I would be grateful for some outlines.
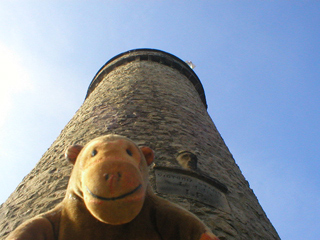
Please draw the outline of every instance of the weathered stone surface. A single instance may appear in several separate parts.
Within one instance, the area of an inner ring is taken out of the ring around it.
[[[182,168],[176,159],[178,152],[186,150],[195,153],[197,157],[197,167],[196,172],[209,176],[217,180],[227,187],[228,192],[222,193],[228,206],[228,210],[210,205],[196,200],[171,194],[159,193],[158,194],[186,208],[194,213],[206,223],[220,239],[279,239],[278,235],[265,214],[254,194],[241,172],[207,112],[204,95],[195,75],[190,69],[186,69],[185,63],[170,55],[159,51],[145,50],[126,52],[115,58],[99,71],[101,81],[94,81],[90,87],[88,97],[48,150],[42,157],[34,169],[27,175],[8,199],[0,208],[0,238],[3,238],[23,221],[40,213],[50,209],[63,199],[71,169],[71,167],[64,158],[64,150],[71,144],[84,144],[93,138],[104,134],[113,133],[124,135],[131,138],[140,145],[148,145],[156,151],[156,166],[161,166],[175,168]],[[156,190],[155,168],[150,168],[150,179],[152,186]]]

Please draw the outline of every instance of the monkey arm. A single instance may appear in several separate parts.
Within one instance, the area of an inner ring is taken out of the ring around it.
[[[47,218],[43,217],[38,217],[30,219],[21,225],[10,234],[6,239],[7,240],[54,240],[54,233],[53,228],[51,223]]]
[[[157,209],[153,212],[155,213],[156,224],[157,230],[162,238],[162,239],[166,240],[172,239],[195,240],[220,240],[204,225],[205,224],[201,221],[193,214],[180,207],[177,205],[160,198],[156,196],[152,196],[153,206]]]
[[[201,235],[201,236],[200,240],[219,240],[219,238],[218,238],[212,233],[208,231],[204,233]]]
[[[37,216],[25,222],[19,226],[12,232],[9,235],[5,240],[53,240],[57,239],[57,235],[59,231],[59,227],[61,212],[61,203],[53,209],[46,213]]]

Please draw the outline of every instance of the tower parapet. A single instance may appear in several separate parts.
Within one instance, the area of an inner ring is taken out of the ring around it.
[[[198,77],[188,64],[182,61],[175,56],[169,53],[154,49],[135,49],[130,51],[122,53],[112,58],[103,66],[102,66],[93,79],[88,89],[86,99],[95,88],[103,79],[103,78],[115,68],[124,65],[133,61],[149,61],[162,64],[170,67],[177,70],[189,79],[196,89],[202,101],[207,109],[207,104],[203,87]]]

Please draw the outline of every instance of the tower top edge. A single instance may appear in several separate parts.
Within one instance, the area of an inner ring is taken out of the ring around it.
[[[206,109],[208,108],[207,104],[204,89],[200,80],[194,71],[190,67],[188,64],[172,54],[161,50],[145,48],[140,48],[127,51],[119,54],[115,56],[105,63],[99,70],[94,77],[89,86],[85,99],[87,99],[94,90],[98,84],[102,81],[104,77],[116,68],[122,65],[129,63],[133,61],[147,61],[156,62],[175,69],[188,78],[194,86],[198,93]]]

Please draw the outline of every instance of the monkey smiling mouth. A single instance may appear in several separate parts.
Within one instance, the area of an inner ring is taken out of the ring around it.
[[[129,192],[121,195],[117,197],[115,197],[107,198],[96,195],[90,191],[90,189],[86,186],[87,191],[91,194],[90,195],[94,197],[95,198],[106,201],[113,201],[117,200],[122,199],[134,193],[139,190],[142,186],[141,184],[136,187],[136,188]]]

